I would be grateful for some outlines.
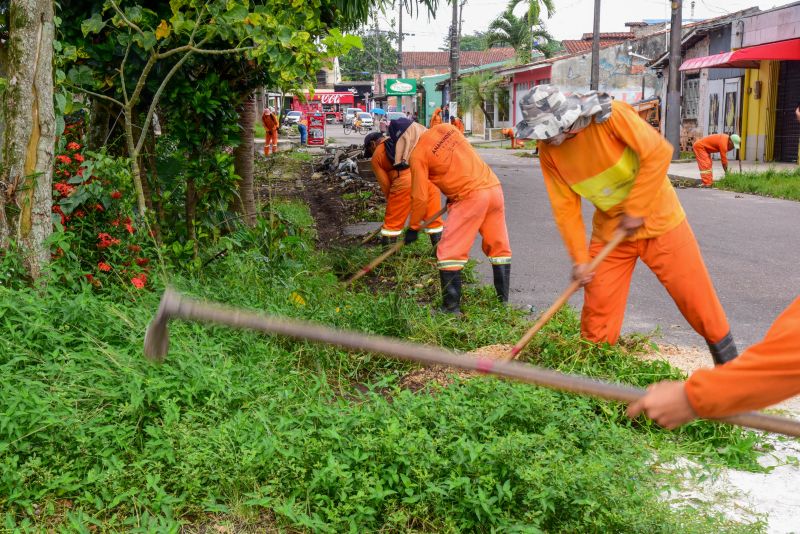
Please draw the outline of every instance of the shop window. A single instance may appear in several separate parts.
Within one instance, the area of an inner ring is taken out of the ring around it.
[[[699,97],[699,77],[687,78],[684,81],[682,95],[682,119],[698,119]]]
[[[485,100],[485,110],[487,114],[491,117],[495,116],[494,115],[495,104],[493,98],[492,98]]]
[[[510,116],[509,112],[510,108],[510,102],[509,95],[508,91],[501,89],[498,96],[498,122],[506,122],[509,120]]]

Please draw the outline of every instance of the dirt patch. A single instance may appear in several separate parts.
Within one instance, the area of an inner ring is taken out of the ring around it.
[[[461,370],[456,368],[439,366],[430,366],[413,370],[404,376],[400,381],[400,387],[415,392],[423,390],[434,384],[443,387],[447,387],[453,383],[456,379],[467,379],[481,375],[477,372]],[[482,347],[468,353],[469,355],[486,357],[497,360],[501,359],[507,356],[513,345],[497,344]]]

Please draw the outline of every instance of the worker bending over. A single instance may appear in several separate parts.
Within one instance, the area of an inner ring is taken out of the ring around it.
[[[386,204],[384,220],[381,230],[381,240],[383,245],[387,245],[398,237],[402,232],[411,209],[411,172],[408,168],[401,170],[395,169],[386,153],[385,138],[380,132],[372,132],[365,137],[364,146],[364,156],[371,158],[371,165],[386,200]],[[441,194],[437,187],[431,183],[428,198],[427,209],[425,213],[426,219],[431,217],[441,209]],[[432,245],[436,246],[440,239],[443,227],[442,219],[440,215],[431,224],[426,227],[425,232],[429,235]]]
[[[631,405],[628,410],[629,417],[635,417],[642,412],[665,428],[674,428],[698,417],[717,418],[766,407],[793,396],[800,394],[800,298],[796,298],[775,321],[763,340],[747,349],[734,361],[722,366],[695,371],[686,382],[664,381],[650,386],[646,395]]]
[[[441,118],[442,109],[438,107],[434,110],[433,116],[431,117],[429,127],[432,128],[437,125],[442,124],[442,116]]]
[[[574,264],[572,277],[586,287],[580,325],[582,337],[593,342],[616,343],[620,334],[631,279],[637,259],[641,259],[656,275],[689,323],[707,342],[715,363],[722,364],[735,358],[738,354],[726,316],[717,296],[683,209],[667,176],[673,148],[627,104],[616,101],[604,93],[565,96],[555,86],[539,85],[522,98],[521,107],[524,119],[517,127],[518,137],[538,139],[541,166],[556,222]],[[618,231],[624,231],[628,236],[593,273],[588,271],[588,263]],[[587,248],[581,209],[581,197],[595,205],[591,243]]]
[[[500,131],[504,137],[510,140],[512,149],[524,148],[525,144],[523,140],[516,140],[515,133],[513,128],[505,128]]]
[[[278,136],[279,122],[278,118],[275,114],[273,108],[266,108],[263,112],[261,117],[265,132],[265,140],[264,155],[268,156],[271,150],[274,155],[278,150]]]
[[[469,251],[478,233],[483,237],[482,248],[492,264],[494,285],[499,299],[503,302],[508,302],[510,278],[511,252],[505,219],[503,193],[499,180],[487,164],[481,159],[465,137],[453,125],[443,124],[420,133],[407,131],[399,137],[392,137],[390,141],[396,141],[395,166],[410,166],[412,177],[410,229],[406,232],[406,243],[413,242],[417,237],[417,230],[428,209],[430,183],[434,184],[448,197],[448,217],[444,224],[444,233],[436,251],[443,295],[443,312],[460,313],[462,281],[461,273],[469,257]]]
[[[693,145],[693,150],[695,154],[701,177],[704,186],[709,187],[713,184],[713,175],[711,154],[715,153],[719,153],[725,174],[728,172],[728,165],[727,152],[739,148],[741,140],[739,136],[735,134],[729,136],[726,134],[713,134],[696,141]]]
[[[465,127],[463,121],[457,116],[453,116],[450,118],[450,122],[460,133],[464,134],[465,130]]]

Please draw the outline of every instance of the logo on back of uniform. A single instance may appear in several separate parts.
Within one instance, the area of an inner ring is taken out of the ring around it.
[[[446,133],[439,142],[438,141],[434,147],[433,146],[432,155],[436,155],[438,151],[457,130],[455,131],[451,130]]]

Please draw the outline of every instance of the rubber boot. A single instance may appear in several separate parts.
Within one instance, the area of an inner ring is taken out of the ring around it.
[[[432,255],[435,259],[436,257],[436,252],[438,243],[440,242],[442,233],[441,232],[438,232],[434,233],[430,233],[429,236],[431,242],[432,248]]]
[[[397,237],[391,236],[393,237],[387,236],[381,236],[380,242],[382,246],[387,248],[395,244],[397,240]]]
[[[500,301],[504,303],[508,303],[510,280],[510,272],[511,264],[503,264],[501,265],[492,265],[494,285],[496,290],[497,295]]]
[[[452,271],[448,270],[439,270],[443,298],[443,302],[441,310],[446,313],[461,314],[460,305],[462,284],[461,271],[457,270]]]
[[[722,365],[734,359],[738,356],[738,351],[731,333],[730,332],[719,341],[715,343],[707,342],[710,351],[715,365]]]

